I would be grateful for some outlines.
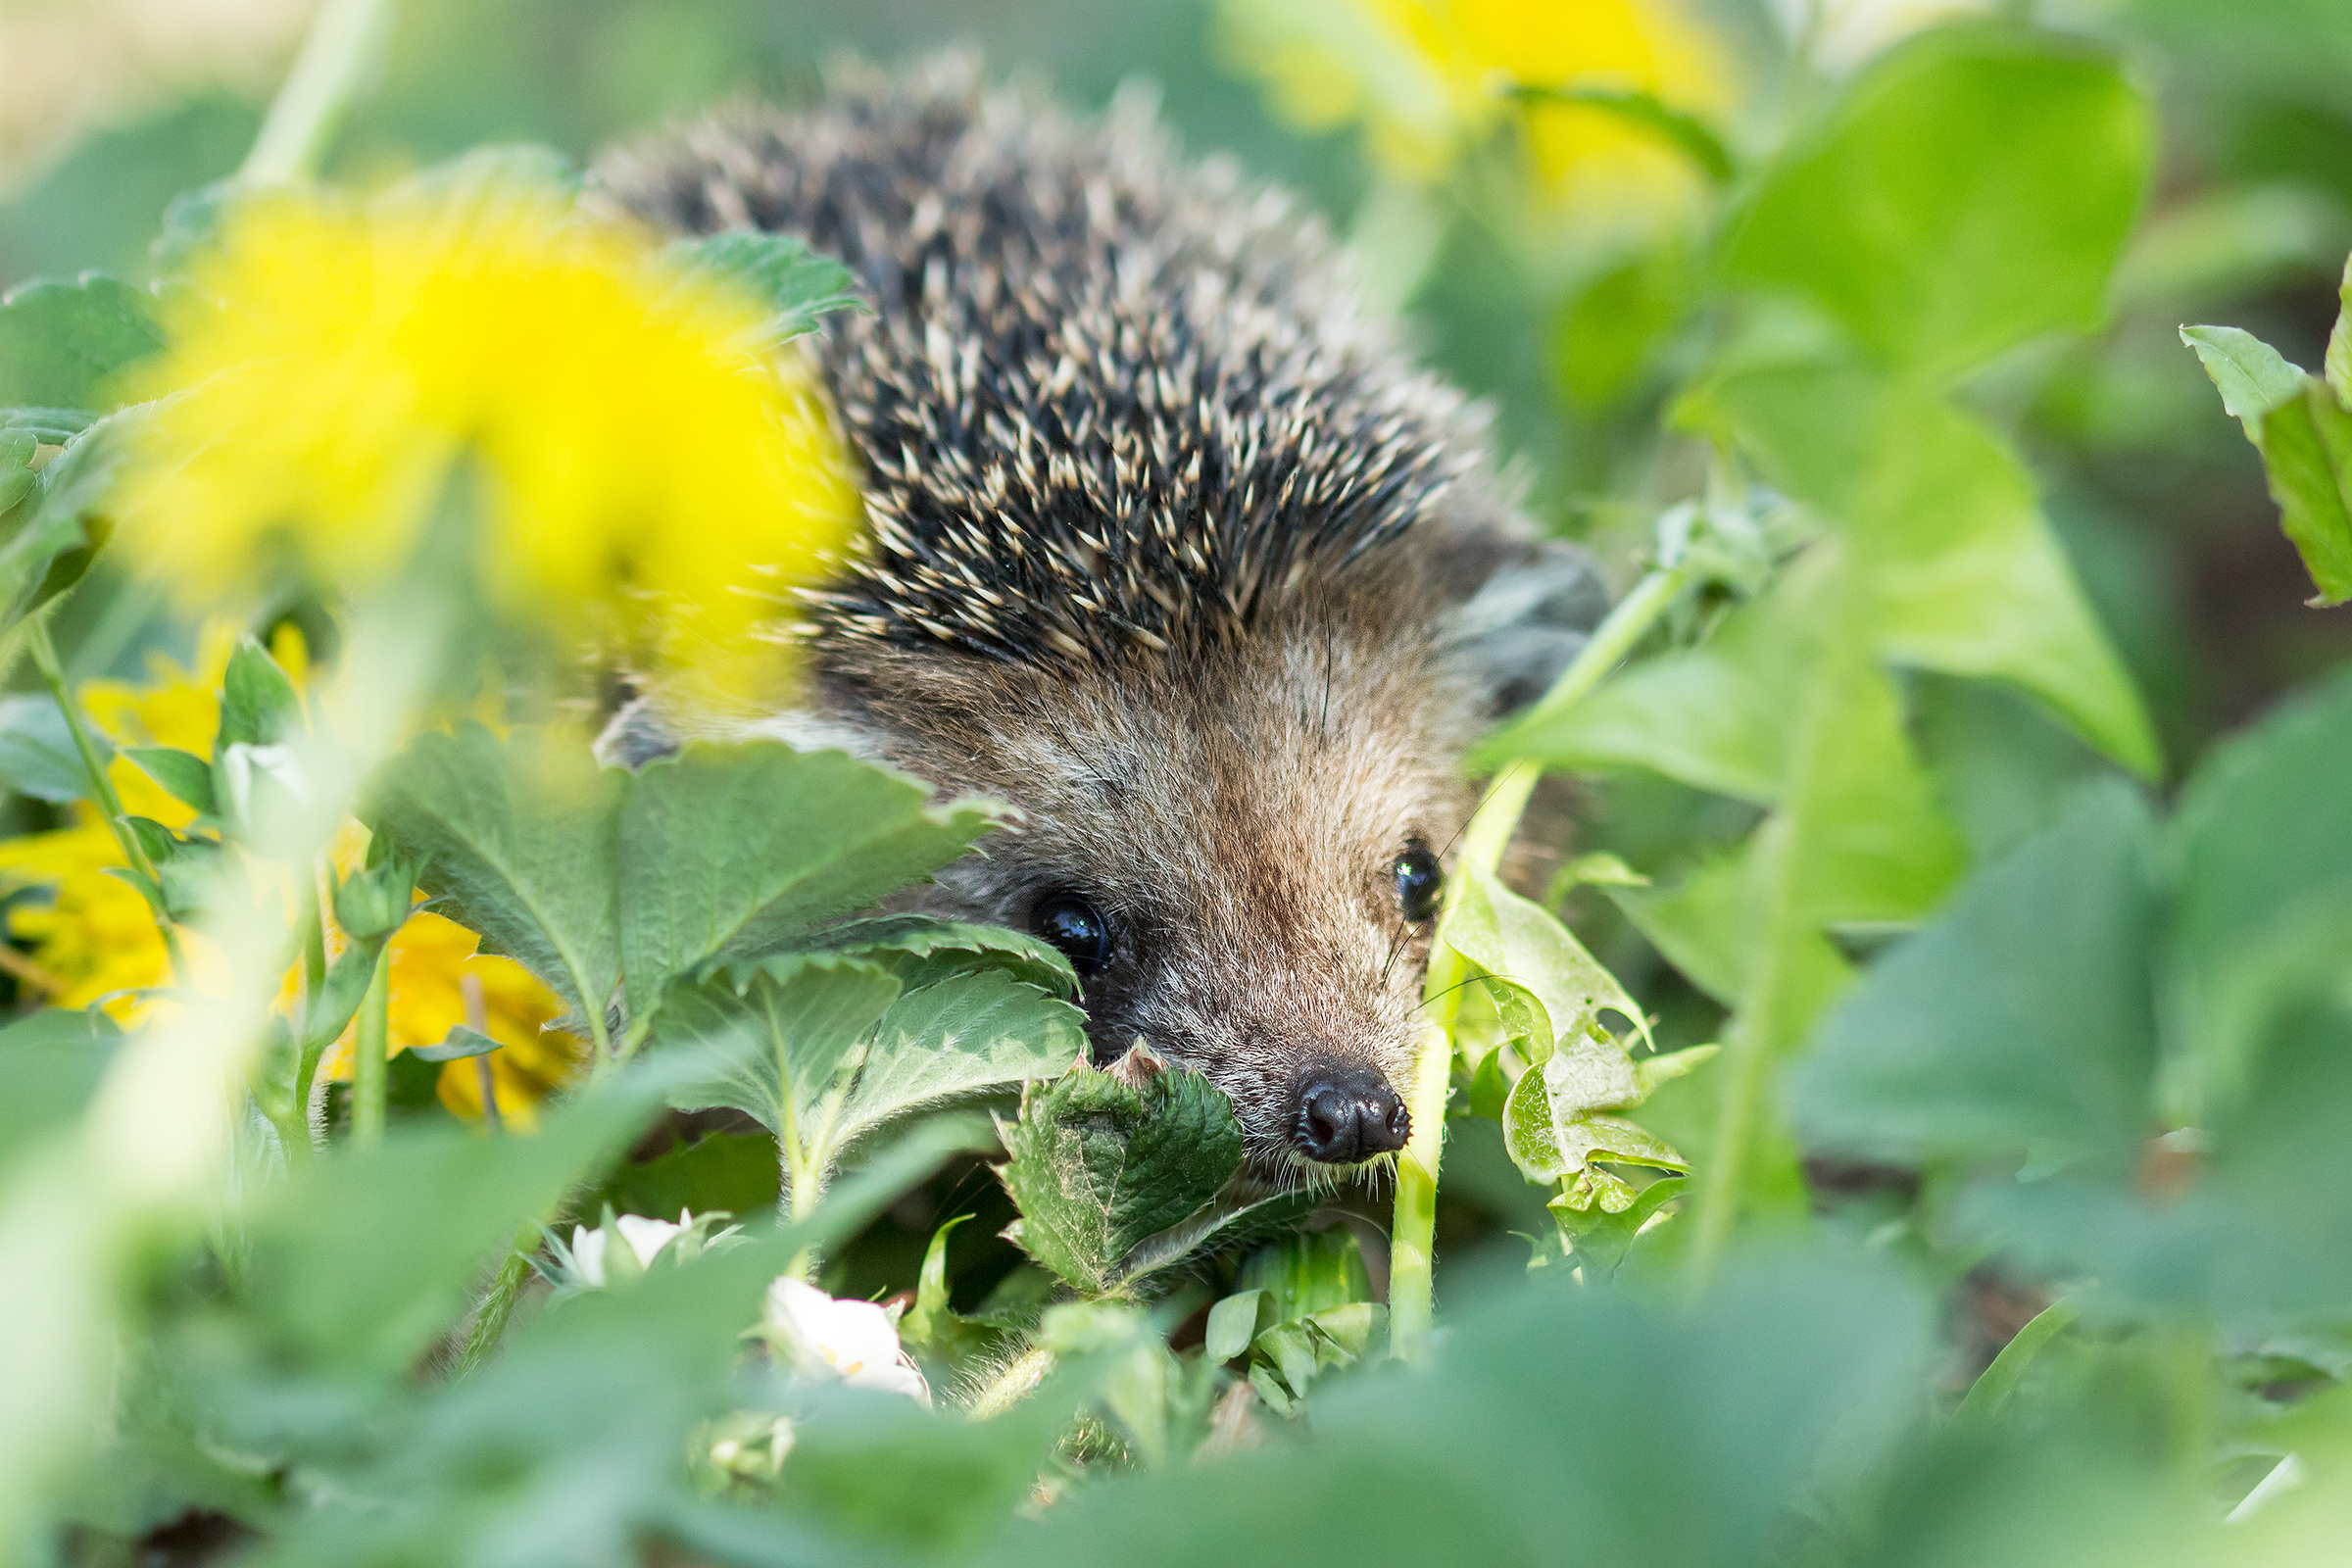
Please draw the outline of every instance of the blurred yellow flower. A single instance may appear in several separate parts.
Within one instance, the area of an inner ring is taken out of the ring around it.
[[[1361,122],[1378,163],[1406,177],[1429,180],[1447,172],[1465,148],[1506,116],[1525,115],[1530,162],[1544,192],[1583,216],[1655,213],[1685,206],[1697,190],[1697,175],[1684,156],[1651,130],[1606,109],[1544,104],[1522,110],[1502,94],[1512,84],[1607,88],[1644,92],[1674,109],[1713,116],[1731,107],[1731,68],[1717,40],[1671,0],[1227,0],[1222,12],[1229,56],[1239,68],[1266,80],[1279,114],[1313,131]]]
[[[398,189],[364,203],[283,192],[239,206],[169,320],[172,350],[141,374],[141,394],[181,393],[159,411],[123,501],[124,556],[203,601],[248,600],[270,589],[269,563],[295,563],[340,587],[379,584],[413,561],[451,476],[469,459],[483,488],[473,561],[501,608],[564,631],[625,637],[630,651],[722,677],[750,668],[749,626],[778,613],[777,597],[847,537],[859,506],[845,453],[804,356],[760,347],[761,302],[662,259],[644,237],[575,216],[566,197],[514,176]]]
[[[65,988],[45,1000],[56,1006],[80,1007],[110,997],[106,1009],[126,1019],[136,1008],[136,998],[113,994],[168,984],[167,955],[147,905],[136,891],[108,871],[124,862],[95,807],[77,802],[72,826],[0,842],[0,889],[46,888],[53,894],[48,903],[21,902],[8,910],[9,935],[33,945],[32,962]],[[485,1030],[503,1046],[489,1057],[500,1109],[510,1120],[528,1126],[535,1102],[565,1080],[582,1055],[576,1040],[543,1029],[562,1009],[556,997],[513,960],[477,955],[475,935],[428,911],[414,916],[390,941],[390,1051],[442,1043],[454,1025],[467,1022],[464,981],[470,975],[481,982]],[[233,629],[218,624],[203,634],[192,670],[156,657],[152,686],[93,681],[79,693],[94,725],[118,745],[167,746],[208,756],[218,724],[218,689],[235,640]],[[128,812],[183,829],[196,814],[126,759],[117,757],[109,773]],[[478,1067],[470,1058],[443,1065],[437,1088],[444,1105],[468,1119],[482,1114]],[[323,1065],[336,1078],[350,1077],[353,1031],[347,1029]],[[335,854],[346,869],[357,865],[366,844],[356,825],[338,839]],[[306,662],[299,639],[286,634],[271,651],[299,678]],[[198,933],[182,929],[191,961],[201,971],[208,962]],[[299,992],[299,972],[288,977],[281,1001],[289,1006]],[[329,947],[339,952],[343,939],[329,925]]]

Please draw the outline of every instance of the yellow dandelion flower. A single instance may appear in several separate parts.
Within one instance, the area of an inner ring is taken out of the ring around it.
[[[131,993],[168,984],[168,956],[148,906],[138,893],[109,871],[124,862],[95,807],[77,802],[69,826],[0,842],[0,889],[45,888],[47,902],[19,902],[8,910],[8,935],[31,945],[33,961],[64,988],[47,999],[54,1005],[79,1008],[108,998],[107,1010],[128,1021],[138,1010]],[[489,1057],[501,1113],[515,1124],[530,1126],[535,1102],[565,1081],[583,1056],[577,1041],[544,1029],[563,1009],[555,995],[511,959],[477,954],[475,935],[428,911],[415,915],[391,940],[389,1051],[438,1044],[467,1016],[466,978],[480,982],[481,1027],[503,1047]],[[205,632],[190,669],[157,656],[151,685],[92,681],[78,694],[94,725],[117,745],[166,746],[207,756],[219,722],[218,690],[236,639],[232,628],[217,623]],[[117,757],[109,772],[127,811],[183,829],[195,815],[125,758]],[[448,1108],[468,1119],[482,1115],[478,1068],[472,1059],[444,1064],[438,1094]],[[345,872],[359,865],[367,841],[355,823],[340,835],[331,852]],[[272,647],[276,659],[299,678],[308,663],[299,638],[285,633]],[[347,1029],[324,1064],[333,1077],[349,1078],[354,1031]],[[201,985],[212,961],[198,933],[185,930],[182,938]],[[299,969],[286,978],[280,1005],[290,1009],[300,987]],[[344,940],[329,922],[329,951],[340,951]]]
[[[172,349],[143,374],[142,392],[180,394],[156,412],[138,475],[122,491],[124,555],[203,601],[232,601],[253,593],[258,563],[292,560],[335,586],[367,587],[410,564],[453,471],[470,461],[483,493],[474,564],[504,609],[572,633],[623,634],[637,653],[666,654],[695,669],[744,668],[747,627],[776,613],[775,595],[844,540],[859,507],[846,458],[804,355],[760,348],[763,307],[745,292],[665,263],[642,236],[575,217],[565,200],[517,178],[459,192],[406,188],[364,203],[283,193],[240,207],[171,318]]]
[[[1698,190],[1698,176],[1686,158],[1649,130],[1606,109],[1575,105],[1513,106],[1499,90],[1512,84],[1593,87],[1642,91],[1676,109],[1713,116],[1732,106],[1730,64],[1714,36],[1668,0],[1230,0],[1223,11],[1230,57],[1266,82],[1278,113],[1303,128],[1318,130],[1361,122],[1377,163],[1411,179],[1434,179],[1450,169],[1465,148],[1505,117],[1525,114],[1531,166],[1546,194],[1584,217],[1652,215],[1686,208]]]

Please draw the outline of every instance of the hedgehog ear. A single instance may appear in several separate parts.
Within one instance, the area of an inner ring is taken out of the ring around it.
[[[1485,696],[1488,714],[1498,718],[1530,705],[1543,696],[1581,650],[1610,607],[1610,593],[1590,552],[1568,542],[1515,540],[1491,534],[1474,542],[1466,540],[1450,565],[1465,596],[1457,603],[1444,643]]]

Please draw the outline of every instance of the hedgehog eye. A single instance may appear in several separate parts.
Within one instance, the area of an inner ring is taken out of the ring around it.
[[[1113,947],[1110,923],[1091,903],[1077,895],[1065,892],[1049,895],[1034,907],[1030,920],[1031,933],[1062,953],[1082,978],[1091,974],[1107,959]]]
[[[1393,869],[1401,912],[1406,920],[1417,923],[1431,920],[1438,913],[1443,888],[1443,871],[1438,859],[1425,843],[1414,839],[1396,858]]]

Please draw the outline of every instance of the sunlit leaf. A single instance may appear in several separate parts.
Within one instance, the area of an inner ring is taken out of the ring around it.
[[[2154,137],[2148,105],[2113,61],[2086,50],[2062,51],[2027,34],[1974,28],[1931,33],[1891,52],[1856,80],[1827,133],[1769,172],[1725,262],[1734,281],[1799,294],[1827,313],[1881,360],[1941,373],[1959,371],[2032,335],[2097,326],[2104,312],[2107,280],[2137,215],[2152,162]]]

